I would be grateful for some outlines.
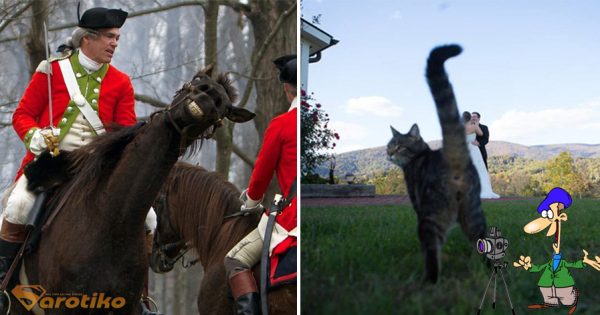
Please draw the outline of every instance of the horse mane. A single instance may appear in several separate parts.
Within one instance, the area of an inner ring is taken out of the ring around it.
[[[225,90],[231,102],[231,103],[235,103],[236,99],[237,101],[238,95],[237,91],[233,85],[232,80],[228,77],[228,73],[222,73],[220,74],[219,74],[216,80]]]
[[[87,200],[95,196],[101,183],[105,183],[108,178],[107,174],[113,170],[120,159],[125,147],[133,140],[146,123],[139,123],[131,127],[116,126],[112,126],[112,132],[103,134],[95,138],[88,144],[78,149],[71,152],[62,152],[59,156],[64,155],[68,165],[68,172],[71,182],[64,186],[57,193],[56,198],[53,198],[53,203],[57,203],[63,198],[69,198],[69,202],[78,202]],[[75,192],[68,194],[69,187],[77,187]]]
[[[234,244],[242,238],[251,230],[257,226],[259,215],[236,217],[224,221],[224,216],[239,211],[242,203],[239,199],[240,192],[233,184],[229,182],[219,173],[208,171],[204,168],[179,161],[172,170],[163,188],[167,196],[170,212],[170,218],[174,227],[182,238],[192,242],[192,246],[196,249],[201,258],[210,257],[210,253],[225,252],[229,251]]]

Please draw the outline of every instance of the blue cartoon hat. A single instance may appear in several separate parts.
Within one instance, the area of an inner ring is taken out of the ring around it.
[[[572,199],[569,193],[560,187],[556,187],[551,190],[547,195],[547,196],[539,205],[537,209],[538,213],[540,213],[544,210],[549,210],[550,208],[549,206],[554,203],[562,203],[565,209],[569,207],[572,203]]]

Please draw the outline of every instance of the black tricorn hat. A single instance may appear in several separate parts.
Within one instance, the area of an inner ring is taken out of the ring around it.
[[[279,78],[282,83],[288,83],[296,86],[296,82],[297,66],[296,59],[297,61],[296,55],[286,55],[278,58],[273,61],[276,66],[280,72]]]
[[[93,29],[108,28],[120,28],[124,23],[129,13],[119,9],[109,9],[101,7],[98,7],[86,10],[79,19],[79,6],[78,8],[78,17],[79,21],[78,26],[80,27]]]

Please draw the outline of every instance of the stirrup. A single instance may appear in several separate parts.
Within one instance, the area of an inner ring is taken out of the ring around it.
[[[10,296],[6,290],[4,290],[0,292],[0,295],[5,295],[7,299],[8,303],[8,307],[6,313],[1,315],[6,315],[10,314],[11,308],[11,301]]]
[[[148,296],[144,297],[142,297],[141,296],[140,301],[144,307],[146,306],[145,302],[149,302],[150,308],[146,308],[149,310],[148,311],[155,313],[160,313],[160,311],[157,304],[155,300]]]

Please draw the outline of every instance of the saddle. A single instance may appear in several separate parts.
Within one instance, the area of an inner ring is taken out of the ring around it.
[[[72,162],[70,152],[62,152],[54,158],[49,151],[45,151],[33,162],[28,164],[24,170],[24,176],[27,176],[28,182],[28,189],[36,194],[36,199],[27,220],[27,225],[32,227],[31,233],[28,241],[25,245],[25,253],[29,254],[34,251],[39,242],[44,225],[50,217],[51,212],[47,211],[46,205],[53,199],[52,194],[56,188],[70,179],[74,175],[69,172]],[[51,213],[56,213],[58,207]]]

